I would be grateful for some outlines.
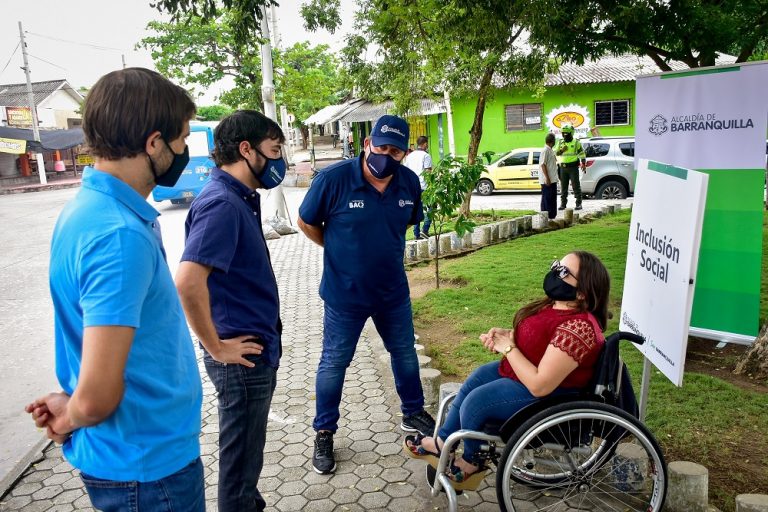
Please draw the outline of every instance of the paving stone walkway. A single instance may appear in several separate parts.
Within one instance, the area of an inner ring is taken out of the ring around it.
[[[314,433],[311,424],[315,409],[314,380],[321,349],[322,321],[322,302],[318,295],[322,264],[322,250],[299,234],[268,242],[279,285],[284,326],[284,351],[269,422],[264,466],[259,487],[268,504],[268,510],[316,512],[329,511],[379,511],[420,512],[445,510],[447,502],[444,496],[432,499],[424,479],[424,462],[407,458],[401,451],[402,433],[398,427],[400,420],[399,401],[395,393],[390,370],[379,357],[385,352],[374,329],[369,326],[363,333],[355,357],[346,377],[339,430],[335,437],[336,475],[317,475],[311,467]],[[0,502],[0,511],[93,511],[77,472],[62,457],[60,448],[52,446],[46,450],[44,459],[31,467]],[[216,511],[218,468],[218,417],[213,387],[200,363],[204,394],[201,441],[202,459],[205,468],[207,511]],[[468,492],[458,498],[462,511],[497,511],[495,489],[487,485],[496,477],[492,473],[477,492]]]

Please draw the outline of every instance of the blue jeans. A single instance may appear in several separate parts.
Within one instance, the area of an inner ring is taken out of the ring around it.
[[[174,512],[178,511],[205,512],[203,467],[199,457],[190,464],[173,474],[159,480],[148,482],[104,480],[81,473],[81,478],[85,486],[92,504],[96,509],[106,512]]]
[[[263,511],[267,504],[259,492],[257,486],[263,464],[263,458],[269,410],[276,383],[277,370],[265,364],[262,357],[257,355],[249,355],[245,358],[254,363],[255,367],[249,368],[239,364],[226,364],[217,362],[205,351],[204,356],[205,367],[218,394],[219,430],[219,465],[218,510],[222,512],[236,512]]]
[[[414,331],[410,298],[398,306],[371,312],[336,310],[325,304],[324,309],[324,323],[323,348],[316,377],[316,416],[313,422],[313,427],[316,431],[325,430],[336,432],[340,415],[339,409],[346,370],[353,358],[360,335],[367,319],[371,317],[390,356],[396,389],[401,401],[401,410],[405,416],[422,411],[424,404],[424,397],[420,381],[418,360],[414,345]]]
[[[444,422],[437,434],[444,442],[449,435],[461,429],[475,430],[479,431],[488,420],[504,421],[525,406],[537,400],[521,382],[499,375],[499,361],[486,364],[474,370],[461,387],[451,406]],[[469,462],[474,462],[475,456],[482,442],[477,440],[465,439],[463,458]]]
[[[429,233],[429,229],[431,225],[431,220],[428,214],[431,209],[425,205],[422,205],[423,210],[424,214],[424,220],[421,226],[422,232],[428,235]],[[420,233],[420,227],[419,222],[413,226],[414,237],[418,238]]]

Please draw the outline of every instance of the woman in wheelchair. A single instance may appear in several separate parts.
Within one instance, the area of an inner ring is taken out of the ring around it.
[[[435,465],[445,439],[459,429],[478,430],[489,420],[504,421],[525,406],[544,397],[584,388],[592,376],[594,366],[604,342],[603,331],[606,327],[610,278],[604,265],[595,255],[582,251],[575,251],[554,262],[543,280],[543,287],[546,297],[522,307],[515,315],[512,329],[494,327],[479,337],[485,347],[502,355],[501,360],[478,367],[461,387],[436,438],[420,436],[406,436],[404,447],[407,454]],[[455,489],[475,489],[485,476],[488,469],[477,463],[476,455],[482,443],[477,440],[465,439],[462,456],[454,459],[447,469],[447,474]]]

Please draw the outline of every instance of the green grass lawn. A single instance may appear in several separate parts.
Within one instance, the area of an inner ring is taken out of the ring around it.
[[[534,210],[472,210],[473,215],[472,219],[477,226],[487,224],[501,220],[519,217],[536,213]],[[446,233],[454,231],[454,222],[442,223],[443,229],[442,233]],[[409,228],[406,232],[406,240],[413,240],[413,229]],[[430,227],[430,235],[435,234],[435,222]]]
[[[442,288],[414,301],[414,309],[417,326],[441,325],[453,335],[449,340],[427,345],[428,353],[443,373],[464,376],[479,364],[499,358],[482,348],[476,336],[493,326],[511,326],[513,314],[522,305],[542,296],[542,279],[552,261],[575,249],[587,250],[598,255],[606,265],[612,277],[611,310],[613,314],[607,332],[617,331],[625,268],[630,212],[625,211],[588,224],[514,240],[480,250],[465,257],[440,262],[441,278],[465,284],[458,288]],[[744,390],[718,378],[696,373],[686,373],[683,388],[676,388],[660,372],[653,370],[646,422],[660,442],[668,460],[689,460],[703,464],[710,469],[710,495],[714,503],[726,510],[733,510],[735,495],[742,492],[764,493],[768,487],[768,394]],[[635,349],[628,345],[622,352],[631,372],[638,392],[642,366],[642,355]],[[768,317],[768,258],[764,256],[760,316],[763,324]],[[764,216],[764,253],[768,243],[768,216]]]

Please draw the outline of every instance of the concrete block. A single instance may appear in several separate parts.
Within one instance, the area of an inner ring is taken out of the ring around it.
[[[528,232],[532,231],[533,227],[533,216],[529,215],[522,217],[523,221],[523,232]]]
[[[423,355],[425,351],[425,347],[422,345],[417,343],[413,345],[416,351],[417,355]]]
[[[620,491],[629,493],[640,492],[645,488],[645,476],[647,472],[648,460],[647,454],[641,446],[631,443],[620,443],[617,447],[612,462],[611,474],[613,487]]]
[[[436,255],[437,251],[437,242],[436,237],[431,237],[426,241],[428,244],[430,257],[432,258]]]
[[[564,219],[566,225],[571,225],[574,223],[574,219],[575,215],[574,210],[570,208],[567,208],[563,213],[563,221]]]
[[[473,243],[473,237],[472,233],[468,232],[466,233],[465,233],[461,240],[461,248],[464,249],[469,249],[472,247]]]
[[[431,358],[425,355],[418,355],[419,367],[420,368],[427,368],[431,362]]]
[[[608,214],[612,214],[611,215],[615,213],[615,205],[609,205],[607,206],[608,212]]]
[[[430,259],[429,244],[429,240],[420,240],[416,242],[417,248],[417,253],[418,259]]]
[[[491,243],[492,237],[492,231],[490,225],[485,225],[480,227],[479,231],[481,238],[479,244],[482,245],[487,245]]]
[[[495,223],[490,225],[491,235],[491,242],[495,243],[499,241],[499,223]]]
[[[768,512],[768,495],[762,494],[740,494],[735,497],[736,512]]]
[[[420,378],[424,394],[425,401],[425,405],[430,406],[436,405],[439,399],[439,388],[441,373],[439,370],[428,368],[422,368],[420,371]]]
[[[498,223],[499,228],[498,231],[498,235],[500,240],[505,240],[509,238],[509,227],[507,221],[503,221]]]
[[[452,393],[458,392],[460,388],[462,383],[456,382],[447,382],[440,385],[439,392],[439,402],[442,403],[446,396]]]
[[[599,210],[601,211],[603,215],[607,215],[610,214],[610,207],[608,206],[604,206]]]
[[[459,252],[462,248],[462,240],[455,232],[451,232],[446,235],[450,240],[450,248],[452,252]]]
[[[295,187],[297,183],[297,174],[288,172],[290,173],[286,173],[285,177],[282,183],[283,186],[290,187]]]
[[[417,241],[407,241],[405,249],[405,257],[406,261],[412,262],[418,260]]]
[[[296,186],[299,187],[305,188],[309,187],[310,183],[310,177],[311,176],[302,174],[303,175],[297,175],[297,179]]]
[[[549,221],[547,213],[538,213],[533,216],[532,223],[532,228],[535,230],[542,230],[547,228]]]
[[[517,219],[512,219],[508,222],[510,222],[510,237],[514,237],[518,236],[521,232],[520,218],[515,218]]]
[[[443,234],[440,238],[440,250],[439,254],[442,255],[448,254],[452,251],[451,244],[451,237]]]
[[[622,205],[618,203],[614,205],[614,213],[617,213],[621,211],[622,209]]]
[[[668,464],[669,478],[669,487],[666,500],[665,511],[670,512],[707,512],[708,502],[708,471],[706,467],[692,462],[682,461],[675,461]]]

